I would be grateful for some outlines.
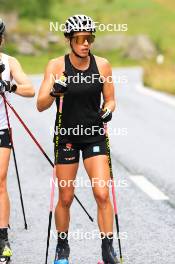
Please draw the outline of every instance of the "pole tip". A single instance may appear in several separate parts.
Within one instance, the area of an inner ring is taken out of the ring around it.
[[[94,220],[90,215],[89,218],[91,221],[92,222],[94,222]]]
[[[120,258],[120,264],[123,264],[123,258]]]

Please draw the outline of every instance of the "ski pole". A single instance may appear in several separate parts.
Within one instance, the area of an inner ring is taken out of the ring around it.
[[[114,209],[115,217],[116,226],[118,239],[119,250],[120,258],[120,263],[122,264],[123,262],[122,252],[121,245],[120,237],[119,224],[118,214],[117,205],[117,200],[115,190],[114,181],[112,165],[110,149],[110,145],[108,133],[107,129],[107,125],[108,124],[104,123],[104,126],[106,134],[106,143],[108,156],[108,160],[110,171],[110,175],[112,183],[112,193]]]
[[[52,219],[54,203],[54,198],[55,184],[54,186],[55,181],[56,169],[56,165],[54,166],[53,177],[51,190],[50,205],[49,222],[48,229],[47,244],[46,251],[46,255],[45,264],[47,264],[48,258],[49,245],[50,239],[50,235]],[[60,96],[59,108],[58,117],[58,132],[56,136],[55,143],[55,150],[56,148],[55,155],[55,164],[57,164],[58,158],[59,153],[58,150],[60,135],[59,131],[60,131],[62,120],[62,112],[63,102],[64,96]]]
[[[21,118],[14,108],[7,99],[8,98],[3,97],[3,94],[2,96],[5,100],[7,104],[13,112],[14,114],[22,125],[26,131],[29,135],[36,145],[40,150],[45,157],[52,167],[54,167],[54,164],[48,156],[42,147],[36,139],[32,133]],[[89,218],[92,223],[93,221],[93,219],[87,211],[86,209],[80,201],[76,195],[74,195],[74,197],[79,204],[82,208]]]
[[[51,191],[50,206],[49,220],[48,229],[47,241],[46,252],[45,264],[47,264],[48,256],[49,247],[50,241],[50,235],[52,220],[53,212],[54,200],[55,184],[56,172],[56,168],[54,165],[53,174],[52,182]]]

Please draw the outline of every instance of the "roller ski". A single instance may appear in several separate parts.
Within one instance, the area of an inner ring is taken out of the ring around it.
[[[118,259],[117,260],[117,255],[114,250],[113,245],[113,239],[108,239],[106,236],[102,241],[102,257],[103,261],[102,262],[98,262],[98,264],[116,264],[120,263]]]
[[[10,264],[10,258],[8,257],[0,257],[0,263],[5,264]]]
[[[10,263],[10,259],[12,255],[12,251],[10,247],[10,245],[8,241],[9,240],[1,240],[0,242],[0,264],[1,264],[1,263],[6,264]]]
[[[55,261],[54,259],[54,264],[69,264],[69,260],[70,250],[67,238],[66,240],[64,240],[60,242],[59,241],[56,248]]]
[[[12,255],[12,251],[10,247],[10,244],[8,240],[8,233],[7,228],[3,228],[5,229],[0,229],[0,263],[4,263],[5,264],[10,263],[10,259]]]

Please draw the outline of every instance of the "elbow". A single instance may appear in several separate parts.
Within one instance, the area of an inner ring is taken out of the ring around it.
[[[45,110],[37,106],[37,109],[39,112],[43,112]]]
[[[42,107],[37,104],[37,109],[39,112],[43,112],[44,110]]]
[[[30,95],[30,97],[35,97],[35,91],[34,88]]]
[[[37,108],[39,112],[43,112],[43,109],[42,109],[38,107]]]
[[[35,90],[34,86],[30,83],[29,83],[25,85],[26,89],[26,90],[28,94],[27,96],[30,97],[34,97],[35,95]]]
[[[35,90],[33,89],[32,88],[31,97],[35,97]]]
[[[34,97],[35,95],[35,89],[32,87],[30,87],[28,91],[27,97]]]
[[[44,110],[44,109],[39,101],[37,101],[37,104],[36,107],[37,105],[37,109],[39,112],[43,112]]]

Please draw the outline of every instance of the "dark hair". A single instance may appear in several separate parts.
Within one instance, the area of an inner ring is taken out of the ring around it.
[[[69,33],[64,33],[64,36],[69,39],[72,37],[73,37],[74,33],[75,33],[79,32],[77,33],[82,32],[87,32],[94,33],[92,31],[88,31],[84,30],[82,31],[73,31]]]
[[[69,39],[73,36],[74,32],[69,32],[71,33],[64,33],[64,36]]]

